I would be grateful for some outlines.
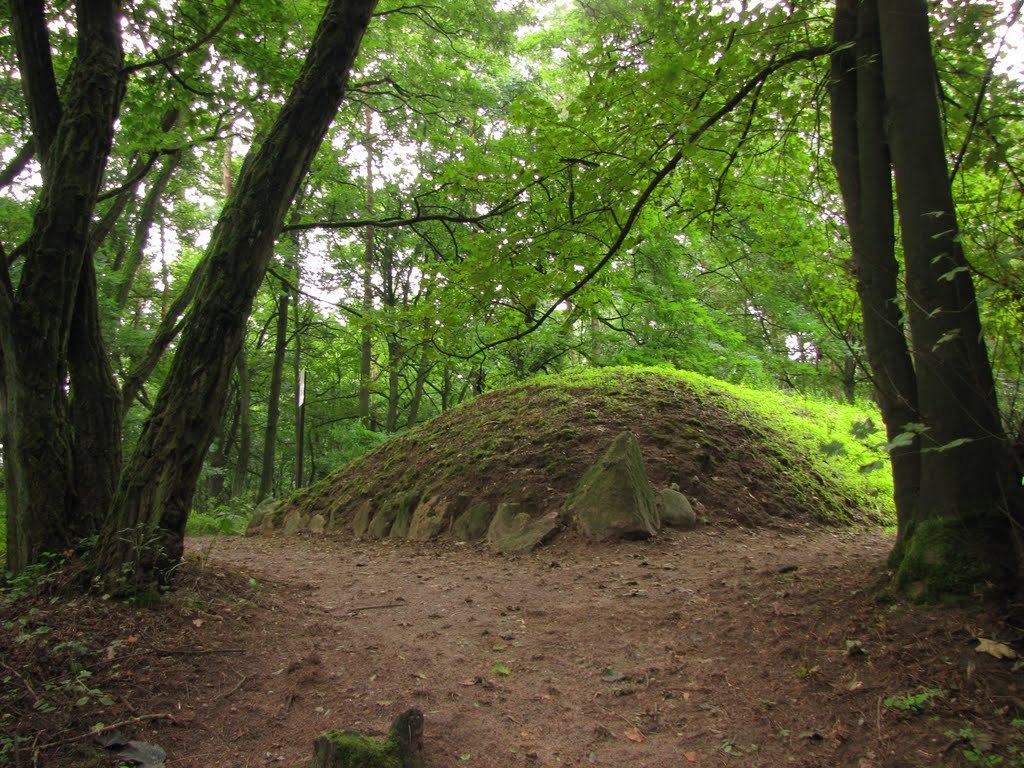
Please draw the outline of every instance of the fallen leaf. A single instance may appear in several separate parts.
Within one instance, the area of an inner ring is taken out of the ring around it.
[[[692,763],[696,763],[698,760],[698,754],[694,751],[685,752],[685,756],[688,762]]]
[[[642,742],[644,738],[643,734],[638,729],[634,727],[627,730],[623,733],[624,737],[629,740],[633,742],[638,743]]]
[[[202,627],[205,622],[205,620],[201,618],[196,618],[192,620],[192,624],[196,627]]]
[[[975,650],[979,653],[985,653],[999,659],[1015,659],[1018,655],[1016,651],[1008,645],[986,638],[977,638],[978,644]]]

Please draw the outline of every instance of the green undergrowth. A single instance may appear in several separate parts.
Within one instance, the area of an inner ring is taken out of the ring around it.
[[[534,378],[520,385],[484,394],[392,439],[301,493],[290,502],[306,515],[321,514],[336,526],[362,504],[377,508],[395,494],[415,490],[423,496],[464,494],[483,504],[515,500],[539,510],[556,507],[617,434],[627,429],[638,435],[651,483],[660,488],[676,482],[686,494],[708,506],[707,522],[770,523],[773,518],[843,524],[854,523],[891,524],[894,519],[891,478],[879,413],[871,402],[852,405],[729,384],[705,376],[670,369],[629,367],[593,369]]]
[[[186,531],[188,535],[237,535],[245,532],[250,514],[238,505],[231,506],[221,505],[209,511],[201,511],[193,510],[188,518]]]

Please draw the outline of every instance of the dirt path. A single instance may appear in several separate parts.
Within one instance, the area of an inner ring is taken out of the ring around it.
[[[465,546],[419,547],[277,538],[195,540],[189,544],[209,572],[236,568],[260,582],[255,603],[200,618],[195,641],[246,653],[198,657],[169,706],[194,713],[186,729],[157,724],[150,737],[168,748],[174,768],[301,765],[317,733],[330,727],[382,732],[396,713],[415,705],[425,712],[428,765],[478,767],[589,765],[677,768],[681,766],[912,766],[961,764],[961,747],[947,732],[971,723],[992,734],[993,748],[1007,749],[1012,733],[992,711],[1016,694],[1008,664],[973,652],[975,636],[994,629],[980,610],[924,611],[880,605],[874,591],[890,543],[877,533],[819,532],[800,535],[727,529],[606,547],[557,544],[533,555],[507,559]],[[886,697],[908,697],[937,689],[922,715],[883,705]]]
[[[977,637],[1020,645],[1020,633],[989,608],[923,609],[883,601],[879,591],[890,541],[877,533],[812,530],[788,532],[711,528],[640,542],[595,547],[562,540],[532,555],[507,559],[470,546],[348,543],[306,538],[192,539],[176,592],[154,609],[137,609],[98,599],[60,600],[45,595],[5,606],[0,638],[0,765],[100,768],[116,764],[91,741],[100,725],[165,748],[169,768],[304,767],[317,734],[332,727],[382,733],[397,713],[415,705],[425,713],[428,766],[678,768],[692,766],[901,768],[960,765],[1019,766],[1024,729],[1017,663],[976,652]]]

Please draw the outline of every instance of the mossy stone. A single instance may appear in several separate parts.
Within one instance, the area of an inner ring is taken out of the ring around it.
[[[414,514],[412,508],[400,505],[390,530],[390,535],[392,538],[403,539],[407,537],[409,531],[412,518]]]
[[[357,536],[361,536],[365,535],[368,529],[373,507],[369,500],[363,500],[357,508],[352,521],[353,533]]]
[[[548,540],[560,530],[559,516],[554,512],[535,517],[525,511],[521,503],[500,503],[488,529],[487,538],[490,545],[497,551],[503,554],[530,551]]]
[[[585,537],[598,541],[645,538],[655,535],[660,527],[654,496],[644,466],[639,444],[635,435],[628,431],[620,434],[613,442],[601,459],[588,469],[563,507],[563,516],[574,523]]]
[[[485,537],[489,526],[494,515],[494,509],[489,503],[475,503],[453,521],[452,531],[458,541],[479,541]]]
[[[403,768],[401,753],[395,739],[390,736],[379,741],[371,739],[361,734],[340,730],[333,730],[322,733],[314,742],[314,768]]]

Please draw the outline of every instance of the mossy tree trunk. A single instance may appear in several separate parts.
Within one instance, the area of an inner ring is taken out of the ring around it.
[[[834,53],[832,102],[835,163],[846,207],[863,310],[867,351],[889,437],[897,444],[892,453],[900,533],[891,558],[897,585],[920,597],[935,599],[1009,587],[1017,577],[1018,561],[1012,535],[1021,504],[998,411],[992,374],[982,334],[973,283],[960,241],[948,174],[936,91],[926,4],[921,0],[837,0],[836,42],[849,46]],[[893,175],[900,225],[911,348],[907,348],[899,309],[893,225]]]
[[[972,278],[963,252],[949,180],[937,94],[933,86],[935,67],[931,49],[927,10],[924,0],[889,0],[880,6],[880,31],[889,131],[906,273],[906,292],[917,381],[918,409],[926,429],[921,436],[921,488],[913,518],[893,558],[898,580],[934,594],[993,585],[1006,587],[1018,572],[1011,534],[1011,516],[1018,505],[1019,487],[1014,487],[1008,450],[999,415],[992,372],[983,336]]]
[[[109,417],[118,425],[116,397],[110,400],[112,381],[99,334],[89,232],[124,90],[118,2],[79,3],[76,9],[77,43],[76,59],[62,103],[53,72],[43,2],[11,2],[11,13],[23,86],[43,179],[30,234],[20,249],[23,263],[16,287],[8,271],[6,255],[0,254],[0,348],[3,361],[5,464],[8,509],[7,568],[18,573],[46,552],[70,548],[100,515],[118,467],[119,435],[116,427],[101,423]],[[75,480],[94,484],[87,493],[78,493]],[[97,464],[100,457],[110,457],[112,465]]]
[[[247,321],[286,214],[344,95],[349,72],[376,4],[374,0],[331,0],[327,6],[301,73],[263,144],[248,156],[211,237],[195,302],[185,321],[178,348],[165,383],[144,426],[137,449],[125,468],[100,540],[94,567],[112,583],[128,577],[127,589],[145,588],[167,579],[182,556],[185,526],[202,463],[222,414],[232,370],[244,340]]]

